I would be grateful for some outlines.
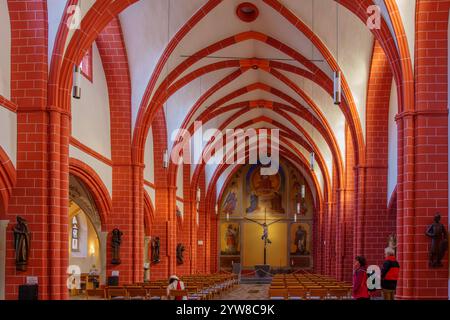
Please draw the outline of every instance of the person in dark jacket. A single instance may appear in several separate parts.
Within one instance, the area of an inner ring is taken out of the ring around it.
[[[385,260],[381,270],[381,284],[383,295],[384,300],[394,300],[397,283],[399,275],[399,269],[400,267],[398,262],[395,257],[395,251],[390,247],[385,248],[385,254],[386,260]]]
[[[358,300],[369,300],[369,294],[367,284],[367,280],[366,259],[362,256],[356,256],[354,266],[353,282],[353,286],[352,295],[353,299]]]

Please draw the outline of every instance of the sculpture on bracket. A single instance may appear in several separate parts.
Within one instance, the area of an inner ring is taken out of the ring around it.
[[[183,244],[179,243],[177,246],[176,251],[177,264],[180,265],[184,264],[184,254],[185,248]]]
[[[426,235],[432,239],[429,255],[429,265],[434,268],[440,267],[444,266],[441,261],[443,258],[448,248],[448,239],[447,232],[444,225],[440,223],[441,217],[439,213],[437,213],[434,218],[434,222],[427,228]]]
[[[160,262],[160,238],[158,237],[154,237],[156,238],[152,238],[152,245],[151,243],[152,251],[152,257],[151,262],[155,264]]]
[[[295,240],[294,238],[296,249],[296,254],[305,255],[309,254],[309,252],[307,252],[307,234],[306,230],[301,226],[303,225],[298,225],[298,227],[295,233]]]
[[[28,228],[27,221],[23,218],[19,216],[16,217],[17,223],[13,228],[14,236],[15,257],[16,269],[18,271],[27,271],[27,268],[31,243],[31,233]]]
[[[112,232],[112,259],[111,264],[116,265],[117,265],[121,264],[120,253],[120,247],[121,245],[123,232],[121,232],[118,228],[114,228]]]

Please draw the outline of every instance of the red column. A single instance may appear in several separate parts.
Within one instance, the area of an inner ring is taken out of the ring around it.
[[[143,278],[143,270],[144,220],[143,209],[144,205],[143,196],[143,165],[139,163],[132,165],[131,132],[131,81],[129,75],[128,60],[119,19],[113,19],[109,24],[99,35],[97,42],[103,65],[108,86],[111,124],[111,150],[113,165],[113,186],[112,209],[107,229],[109,233],[108,244],[110,243],[112,230],[117,226],[124,234],[120,251],[122,263],[118,266],[111,264],[111,245],[107,246],[107,273],[110,274],[112,270],[120,270],[120,282],[125,283],[141,282]]]
[[[216,203],[216,188],[215,186],[211,189],[211,193],[209,196],[209,211],[211,212],[210,217],[210,237],[209,235],[210,243],[210,272],[215,273],[219,271],[218,258],[219,254],[218,249],[218,224],[219,218],[215,211]]]
[[[191,234],[190,228],[192,219],[196,219],[192,215],[190,204],[191,195],[190,180],[190,164],[183,164],[183,194],[184,214],[181,226],[178,226],[177,233],[177,239],[178,243],[182,243],[185,247],[184,258],[184,264],[177,266],[177,275],[186,275],[191,274],[192,246],[190,242]]]
[[[207,268],[210,262],[206,263],[207,260],[209,260],[208,252],[209,241],[208,234],[208,226],[209,222],[207,218],[207,215],[205,203],[205,174],[203,169],[199,176],[199,186],[201,190],[201,196],[199,208],[199,221],[197,231],[197,236],[198,240],[203,241],[203,245],[197,245],[197,272],[204,273],[208,272]],[[194,210],[195,213],[195,207]]]
[[[363,208],[363,217],[362,234],[363,242],[360,253],[366,257],[368,264],[381,265],[384,259],[384,250],[387,246],[387,240],[389,235],[395,232],[396,217],[390,215],[387,206],[388,143],[388,120],[390,96],[393,77],[388,60],[379,43],[375,42],[369,79],[366,109],[366,150],[365,163],[358,166],[359,172],[362,173],[363,192],[360,198],[360,204]]]
[[[399,139],[399,160],[398,209],[397,229],[399,234],[399,259],[402,267],[400,278],[398,297],[402,299],[448,299],[448,257],[443,260],[444,267],[435,269],[428,265],[428,250],[431,240],[425,236],[426,227],[432,223],[435,212],[440,212],[442,217],[441,223],[448,226],[448,69],[448,16],[450,1],[441,1],[419,0],[417,6],[416,55],[416,92],[415,110],[408,110],[407,106],[403,106],[403,112],[398,115]]]
[[[343,198],[344,196],[344,201],[342,205],[343,217],[343,235],[344,237],[343,242],[344,246],[343,250],[343,270],[342,272],[343,276],[342,280],[350,281],[352,277],[353,267],[353,260],[355,256],[355,228],[356,214],[355,210],[356,206],[355,185],[356,184],[354,167],[355,165],[355,158],[353,145],[350,138],[349,130],[347,128],[346,133],[346,150],[345,173],[345,188]]]
[[[26,276],[37,276],[39,283],[39,298],[44,299],[67,299],[66,272],[68,261],[67,251],[68,159],[69,115],[56,106],[47,107],[47,81],[48,73],[46,3],[42,1],[24,1],[8,0],[11,23],[11,99],[18,105],[17,122],[17,184],[13,191],[7,214],[10,224],[7,230],[6,277],[6,299],[18,299],[18,285],[26,283]],[[32,233],[32,245],[29,258],[28,270],[24,272],[16,271],[15,265],[12,228],[18,214],[27,220],[29,228]]]

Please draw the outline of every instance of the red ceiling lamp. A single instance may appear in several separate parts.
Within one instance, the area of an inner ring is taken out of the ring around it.
[[[249,2],[245,2],[243,3],[242,3],[237,7],[236,12],[237,16],[243,21],[249,23],[255,21],[259,15],[259,11],[257,7],[253,4]]]

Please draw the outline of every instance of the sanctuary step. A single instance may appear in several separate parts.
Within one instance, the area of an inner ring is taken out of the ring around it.
[[[272,281],[272,277],[259,277],[255,275],[251,275],[247,276],[243,275],[241,277],[240,283],[243,284],[271,284]]]

